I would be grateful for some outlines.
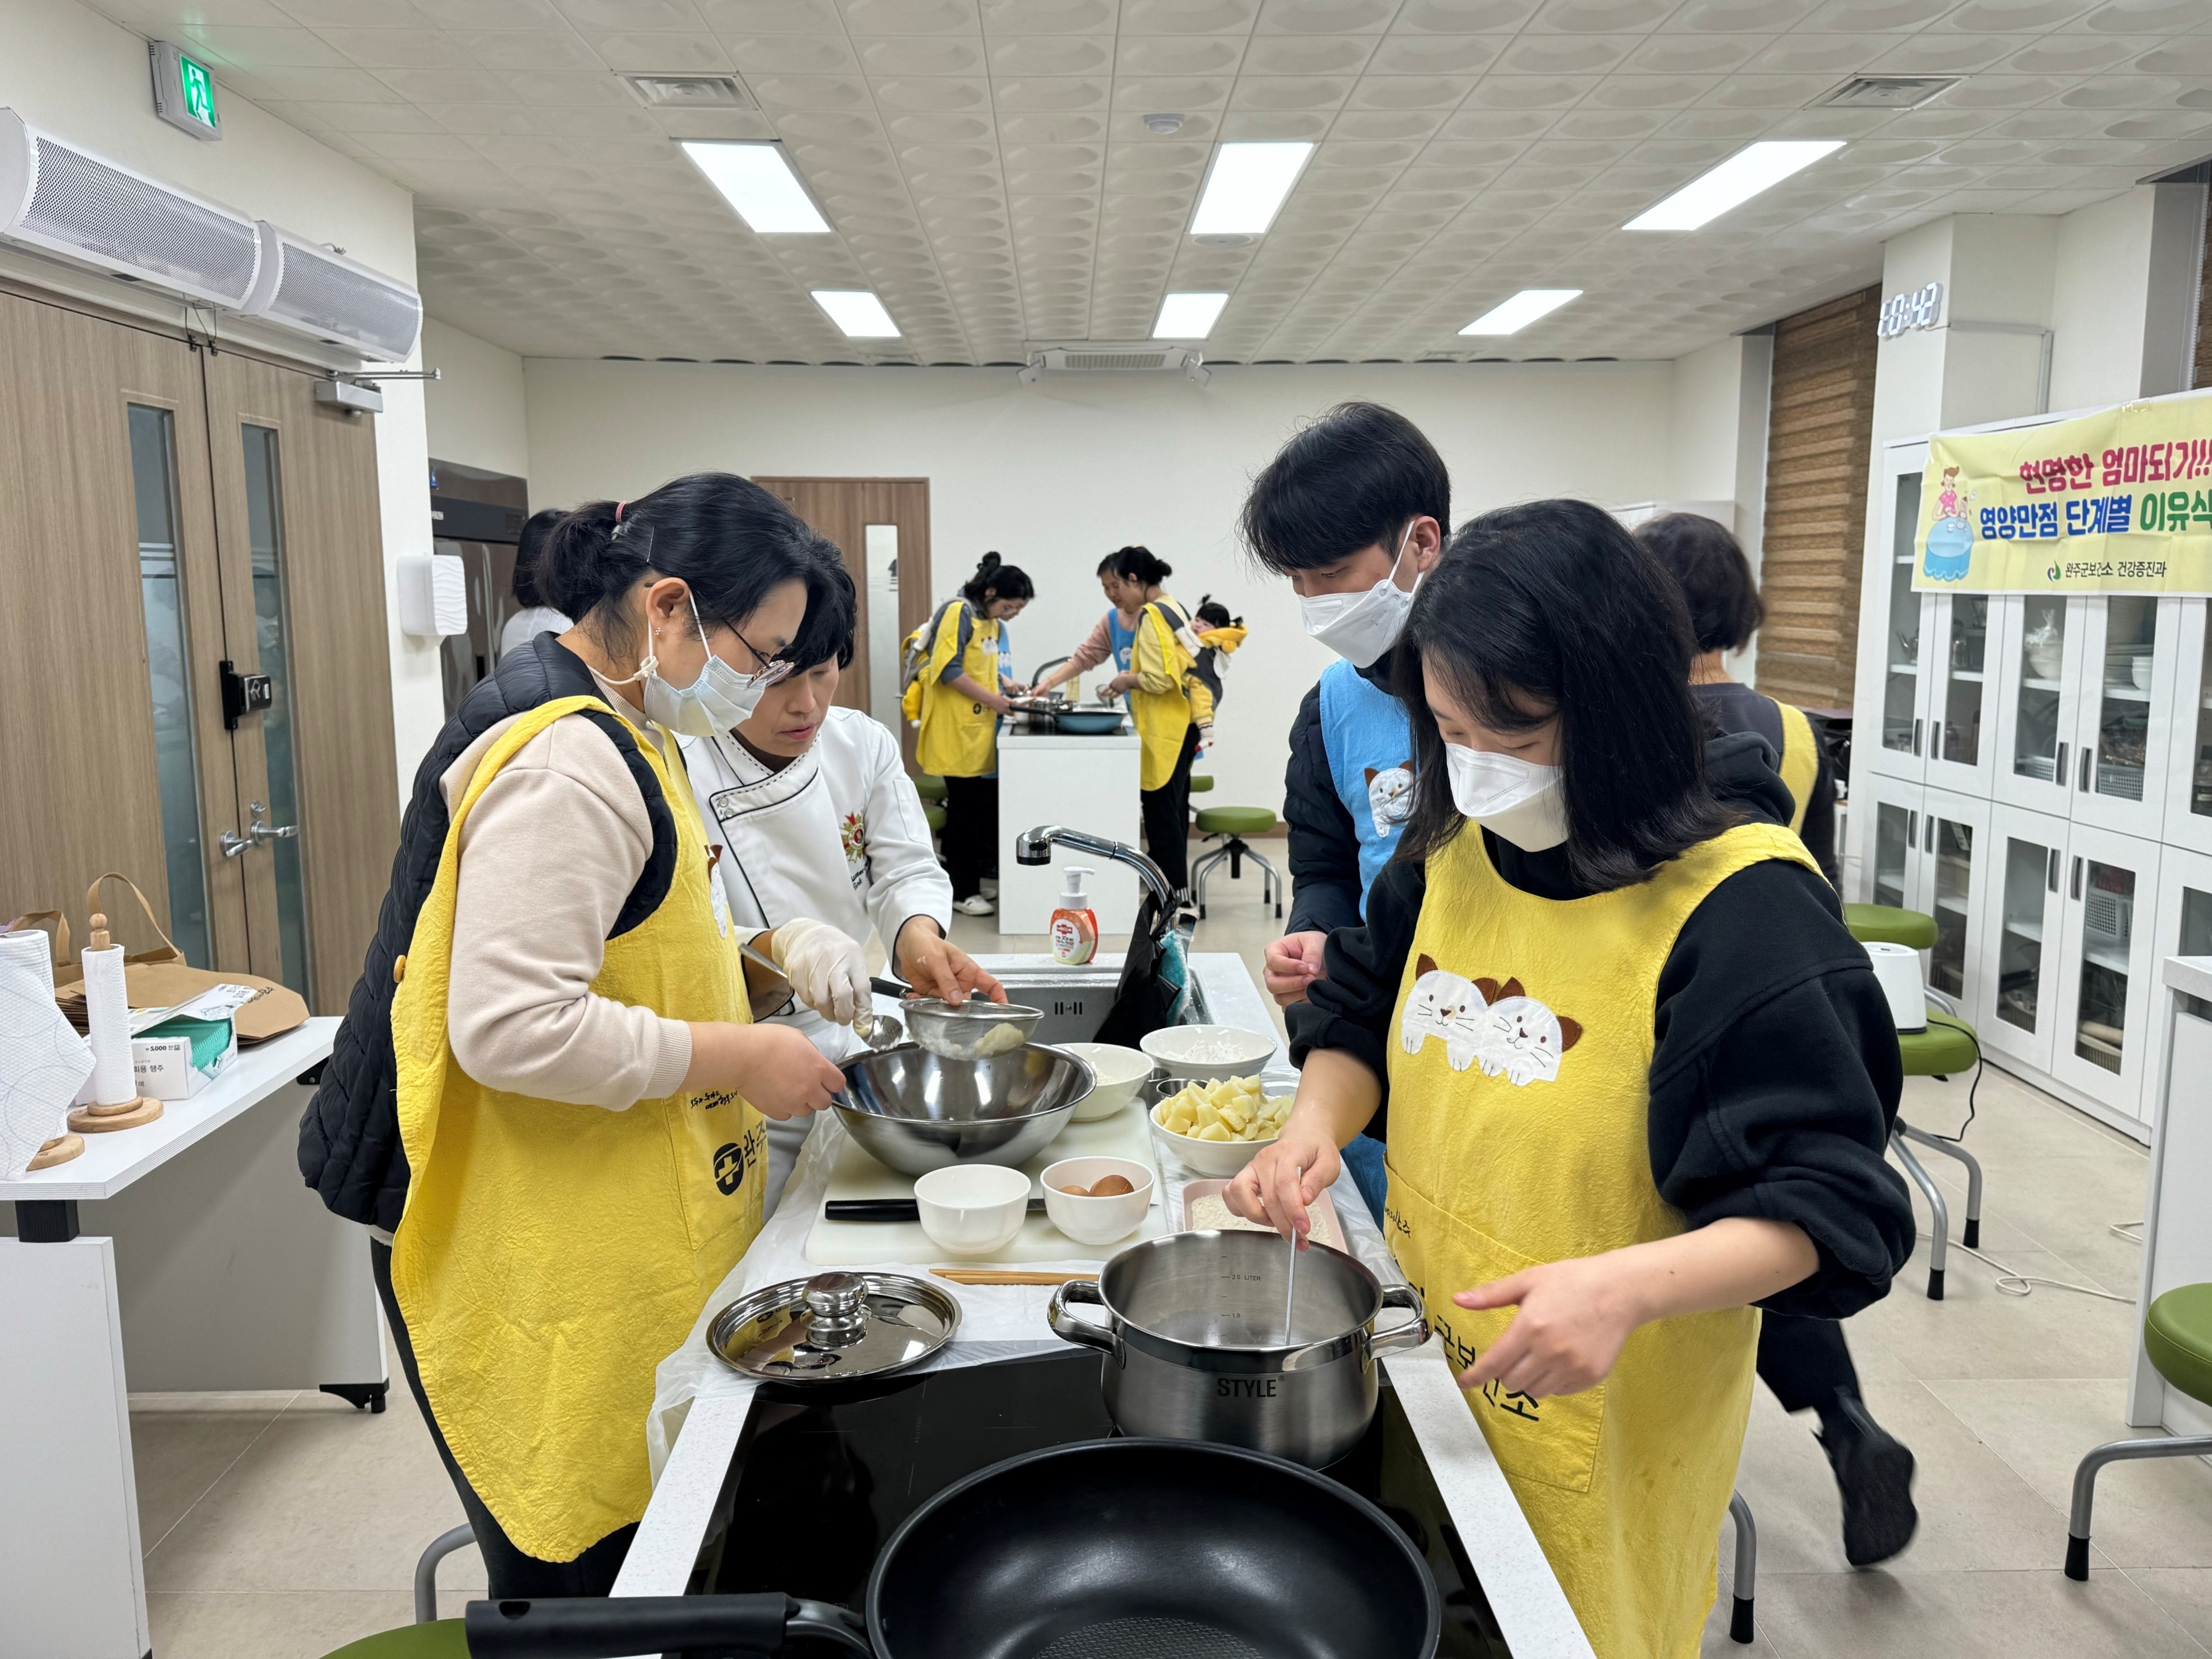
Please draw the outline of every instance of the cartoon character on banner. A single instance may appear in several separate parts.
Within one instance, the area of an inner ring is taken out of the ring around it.
[[[1958,465],[1950,465],[1944,469],[1937,500],[1938,514],[1929,532],[1923,557],[1923,570],[1930,580],[1948,582],[1963,580],[1969,568],[1973,534],[1966,508],[1973,495],[1960,487]]]

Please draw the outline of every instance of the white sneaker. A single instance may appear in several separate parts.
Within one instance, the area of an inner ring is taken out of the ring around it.
[[[996,907],[993,901],[979,893],[957,901],[952,908],[958,913],[972,916],[986,916],[994,915]]]
[[[984,878],[979,879],[979,887],[981,896],[989,899],[995,900],[1000,895],[1000,886],[996,878]]]

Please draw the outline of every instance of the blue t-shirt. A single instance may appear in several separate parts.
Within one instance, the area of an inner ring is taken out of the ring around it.
[[[1128,672],[1132,666],[1135,629],[1123,625],[1119,609],[1109,609],[1106,616],[1113,659],[1117,673]],[[1128,694],[1123,693],[1124,704],[1128,704]]]
[[[1319,711],[1322,738],[1334,784],[1352,822],[1358,842],[1362,916],[1375,878],[1395,850],[1405,819],[1413,808],[1413,750],[1409,722],[1400,701],[1364,678],[1349,661],[1340,659],[1326,668],[1319,682]]]

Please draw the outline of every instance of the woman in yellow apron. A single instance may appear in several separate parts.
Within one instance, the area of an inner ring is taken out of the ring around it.
[[[1211,723],[1214,700],[1194,666],[1200,646],[1186,609],[1163,589],[1172,568],[1140,545],[1121,549],[1110,562],[1120,581],[1121,603],[1137,614],[1128,664],[1101,689],[1102,699],[1126,693],[1140,741],[1140,805],[1147,850],[1174,890],[1187,890],[1190,773],[1203,728]]]
[[[1639,526],[1635,535],[1674,578],[1687,609],[1696,653],[1691,664],[1691,693],[1710,727],[1719,733],[1756,732],[1778,756],[1777,769],[1794,805],[1790,822],[1832,884],[1839,884],[1834,833],[1834,787],[1832,764],[1803,711],[1765,696],[1727,674],[1722,653],[1744,650],[1764,619],[1763,605],[1748,562],[1733,534],[1716,521],[1693,513],[1664,514]],[[1836,1476],[1840,1496],[1846,1559],[1855,1566],[1872,1566],[1900,1553],[1917,1529],[1917,1513],[1910,1492],[1916,1463],[1911,1452],[1878,1423],[1867,1407],[1839,1322],[1771,1316],[1761,1321],[1757,1371],[1788,1413],[1816,1412],[1820,1424],[1818,1438]]]
[[[953,908],[965,915],[989,915],[996,908],[981,886],[995,878],[999,836],[996,744],[999,718],[1012,712],[1009,694],[1024,690],[1006,674],[1004,623],[1020,613],[1035,592],[1028,576],[988,552],[957,599],[942,605],[931,622],[927,653],[915,684],[920,691],[916,761],[922,771],[941,775],[946,783],[946,822],[940,838],[945,866],[953,884]]]
[[[760,1228],[767,1147],[763,1122],[823,1109],[841,1077],[799,1030],[751,1023],[738,946],[672,732],[704,735],[738,722],[784,669],[779,659],[837,556],[764,489],[734,476],[678,479],[639,501],[580,507],[553,530],[537,574],[548,601],[580,623],[508,653],[448,723],[420,773],[383,919],[311,1119],[320,1158],[310,1175],[329,1196],[357,1178],[385,1109],[396,1115],[401,1209],[373,1252],[376,1278],[406,1371],[470,1516],[496,1597],[606,1593],[650,1494],[644,1430],[655,1373]]]
[[[1416,598],[1400,657],[1416,749],[1417,801],[1400,850],[1371,888],[1365,926],[1334,933],[1307,1004],[1287,1011],[1302,1084],[1289,1124],[1230,1189],[1239,1212],[1303,1232],[1306,1207],[1340,1170],[1338,1148],[1388,1105],[1388,1237],[1458,1368],[1468,1401],[1601,1659],[1684,1659],[1696,1653],[1715,1591],[1717,1542],[1747,1423],[1759,1306],[1837,1318],[1880,1297],[1910,1249],[1913,1226],[1902,1182],[1881,1161],[1901,1080],[1893,1026],[1864,955],[1843,928],[1833,894],[1786,824],[1790,807],[1754,738],[1703,743],[1686,687],[1690,642],[1680,603],[1664,572],[1607,513],[1580,502],[1547,501],[1491,513],[1462,527]]]

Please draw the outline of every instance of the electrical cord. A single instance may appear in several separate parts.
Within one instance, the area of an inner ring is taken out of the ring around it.
[[[1950,1135],[1930,1133],[1931,1138],[1954,1145],[1963,1144],[1964,1136],[1974,1120],[1977,1109],[1976,1099],[1979,1081],[1984,1068],[1984,1059],[1977,1036],[1969,1029],[1965,1031],[1975,1049],[1975,1068],[1973,1077],[1970,1082],[1968,1114],[1957,1133]]]
[[[2031,1295],[2034,1286],[2039,1285],[2132,1305],[2135,1297],[2108,1292],[2089,1285],[2016,1272],[1978,1249],[1953,1241],[1948,1248],[1961,1250],[1998,1271],[1994,1287],[2002,1294],[2022,1297]],[[1929,1235],[1917,1232],[1916,1237],[1925,1239]]]

